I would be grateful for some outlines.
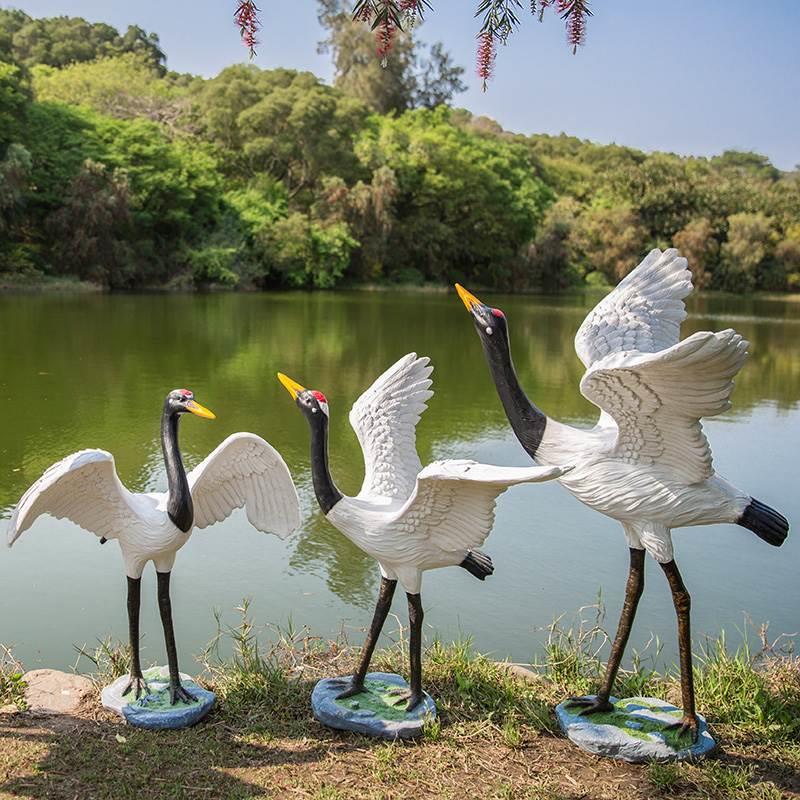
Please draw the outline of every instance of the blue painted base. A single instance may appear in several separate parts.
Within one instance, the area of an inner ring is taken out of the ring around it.
[[[101,694],[103,705],[123,716],[128,723],[134,726],[152,730],[171,729],[179,729],[192,726],[204,718],[212,709],[216,700],[216,695],[195,683],[189,676],[181,674],[181,683],[198,701],[191,703],[178,702],[174,705],[170,705],[168,678],[168,670],[164,667],[156,667],[143,672],[150,692],[136,700],[131,692],[125,696],[121,694],[129,680],[128,676],[123,676],[104,688]]]
[[[594,754],[632,762],[661,761],[677,761],[703,758],[716,748],[716,743],[709,733],[705,719],[698,715],[699,726],[697,743],[692,743],[689,733],[678,738],[675,730],[667,730],[668,726],[681,720],[682,711],[674,706],[659,699],[644,697],[617,699],[611,696],[610,701],[614,708],[611,712],[580,716],[580,707],[568,707],[568,700],[556,706],[556,715],[562,729],[571,741],[581,749]]]
[[[335,699],[350,683],[350,676],[320,680],[313,690],[311,701],[312,710],[316,719],[331,728],[351,731],[373,737],[386,739],[413,738],[422,734],[425,722],[436,718],[436,707],[432,698],[425,692],[422,704],[409,713],[405,711],[406,701],[392,695],[392,691],[407,690],[409,684],[401,677],[391,673],[374,672],[368,674],[365,681],[365,692],[343,700]]]

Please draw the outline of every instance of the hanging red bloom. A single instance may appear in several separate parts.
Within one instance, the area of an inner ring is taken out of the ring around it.
[[[588,0],[558,0],[558,9],[566,23],[566,31],[568,44],[572,46],[574,54],[577,50],[577,47],[583,44],[585,40],[587,18],[593,14],[590,9]]]
[[[484,31],[478,35],[477,64],[477,71],[478,77],[482,80],[483,90],[486,91],[488,81],[491,79],[493,73],[497,49],[494,34],[490,31]]]
[[[354,20],[370,24],[372,23],[374,15],[374,10],[371,4],[365,3],[354,11]]]
[[[237,26],[239,27],[242,40],[249,50],[251,58],[255,55],[255,48],[258,43],[257,34],[259,29],[258,8],[253,0],[239,0],[237,9],[234,15]]]
[[[386,66],[388,55],[392,48],[397,29],[392,19],[387,16],[379,23],[376,29],[376,44],[377,54],[381,60],[383,66]]]

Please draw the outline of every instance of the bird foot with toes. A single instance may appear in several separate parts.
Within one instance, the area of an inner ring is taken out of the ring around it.
[[[392,690],[388,693],[392,698],[391,704],[395,706],[400,705],[402,702],[407,701],[406,708],[407,713],[412,711],[423,702],[423,694],[420,692],[415,692],[410,689],[399,688],[395,690]]]
[[[584,697],[573,697],[568,700],[566,705],[570,708],[574,707],[583,709],[579,712],[581,716],[589,716],[596,713],[609,713],[614,711],[614,707],[610,702],[599,697],[589,696]]]
[[[128,695],[133,690],[135,699],[138,700],[141,696],[149,694],[150,690],[146,681],[142,675],[131,675],[129,683],[126,686],[122,693],[123,697]]]
[[[666,726],[664,730],[669,731],[676,730],[678,740],[686,734],[690,734],[692,743],[697,744],[699,733],[699,723],[697,717],[692,715],[684,715],[680,721]]]
[[[183,687],[180,681],[170,682],[170,704],[175,705],[180,701],[184,703],[189,704],[198,702],[197,698],[191,693]]]
[[[352,680],[343,681],[344,690],[336,696],[335,700],[343,700],[365,692],[366,690],[363,682],[359,682]]]

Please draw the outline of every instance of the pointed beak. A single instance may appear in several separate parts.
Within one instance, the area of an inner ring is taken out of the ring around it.
[[[192,399],[186,404],[186,408],[193,414],[202,418],[213,420],[216,419],[216,415],[210,410],[201,405]]]
[[[293,399],[297,399],[300,393],[306,391],[306,388],[301,385],[284,374],[279,372],[277,375],[278,379],[291,395]]]
[[[458,294],[467,309],[470,313],[473,311],[474,307],[482,305],[481,301],[462,286],[456,282],[455,287]]]

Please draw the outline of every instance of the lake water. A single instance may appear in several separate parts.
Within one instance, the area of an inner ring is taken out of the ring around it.
[[[198,296],[0,296],[0,511],[5,519],[21,494],[51,463],[76,450],[93,446],[114,452],[120,477],[132,491],[166,488],[158,438],[161,404],[168,389],[186,386],[219,415],[216,422],[187,418],[180,434],[185,459],[192,467],[232,431],[253,430],[282,452],[300,489],[304,518],[302,532],[285,542],[250,529],[242,512],[194,536],[178,556],[173,576],[173,605],[183,668],[195,670],[192,659],[215,634],[214,608],[228,625],[237,622],[236,606],[249,596],[257,623],[302,626],[325,638],[343,632],[355,642],[369,621],[379,578],[377,567],[326,522],[317,509],[310,486],[307,426],[274,376],[278,369],[327,395],[331,408],[331,465],[340,488],[355,494],[363,476],[362,454],[346,417],[353,400],[390,364],[410,350],[432,357],[436,393],[417,430],[422,461],[456,456],[512,466],[530,463],[507,426],[471,323],[455,293],[355,293],[233,294]],[[495,560],[496,574],[482,584],[457,567],[425,574],[426,637],[473,637],[477,649],[525,661],[540,656],[547,623],[603,596],[612,629],[619,611],[627,570],[627,549],[620,525],[583,507],[556,483],[515,488],[501,498],[495,530],[484,547]],[[781,510],[795,526],[800,520],[797,461],[800,444],[800,304],[706,296],[694,298],[682,333],[733,326],[751,341],[751,356],[738,381],[731,412],[706,423],[719,472],[746,491]],[[75,647],[108,635],[126,639],[125,579],[116,542],[101,547],[96,538],[69,523],[44,517],[11,549],[0,549],[0,636],[28,666],[66,667],[75,662]],[[692,595],[695,640],[726,628],[730,642],[740,642],[746,614],[776,634],[800,629],[800,537],[796,530],[781,550],[769,547],[743,528],[720,526],[675,531],[676,557]],[[583,369],[573,351],[573,335],[595,297],[491,297],[508,314],[516,365],[530,397],[554,417],[580,425],[592,424],[597,412],[577,390]],[[663,657],[671,661],[676,651],[675,618],[665,580],[653,561],[648,563],[647,584],[631,642],[640,648],[654,632],[664,643]],[[148,566],[143,585],[142,624],[145,661],[164,661],[153,568]],[[399,592],[393,610],[406,622],[405,600]]]

